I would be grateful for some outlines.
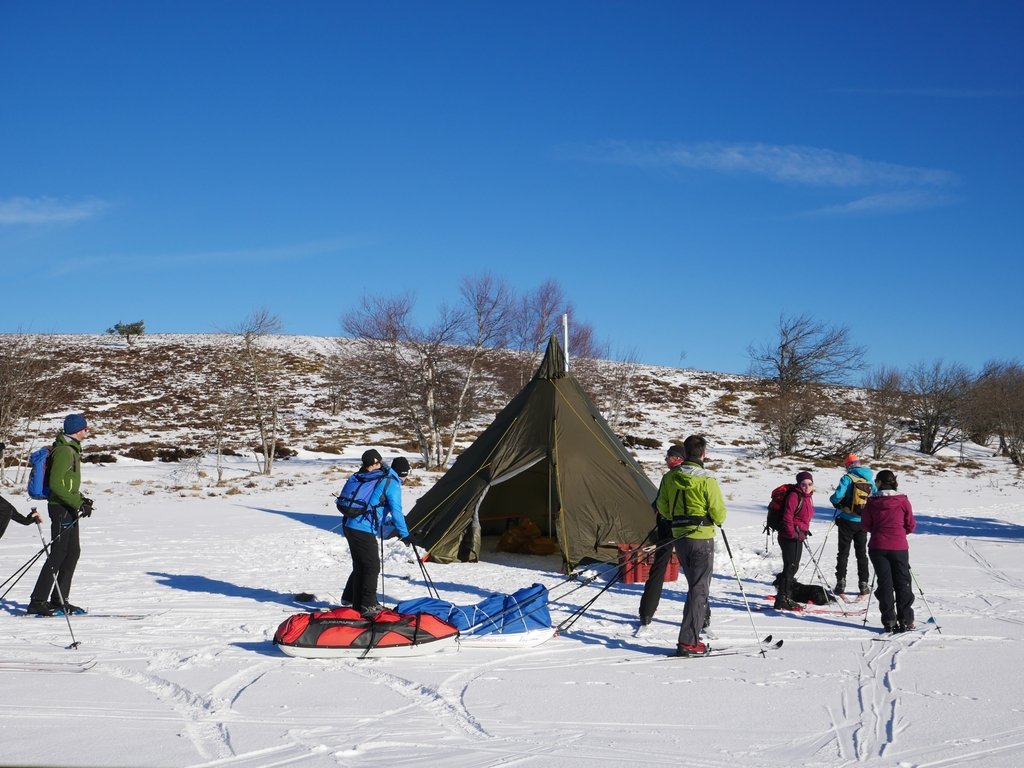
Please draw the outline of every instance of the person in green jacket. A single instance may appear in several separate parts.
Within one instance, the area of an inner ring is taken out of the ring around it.
[[[32,592],[27,613],[45,616],[53,615],[57,611],[65,613],[83,613],[82,609],[68,602],[73,576],[80,555],[79,520],[92,514],[93,502],[80,494],[81,472],[81,442],[88,434],[88,426],[85,417],[80,414],[70,414],[64,419],[63,430],[57,437],[51,449],[48,483],[49,490],[48,511],[51,523],[51,539],[47,558]]]
[[[677,645],[677,655],[687,656],[706,654],[709,649],[699,638],[708,608],[709,594],[714,562],[714,539],[717,527],[724,523],[727,514],[721,490],[716,479],[703,465],[706,455],[706,439],[700,435],[690,435],[683,443],[685,461],[672,469],[663,476],[655,503],[659,513],[671,526],[676,552],[687,581],[688,589]]]

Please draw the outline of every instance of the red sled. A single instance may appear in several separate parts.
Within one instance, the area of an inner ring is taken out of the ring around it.
[[[297,614],[286,619],[278,628],[273,641],[286,655],[304,658],[372,658],[428,655],[456,646],[459,633],[457,628],[433,615],[424,613],[402,614],[389,610],[384,610],[371,619],[364,618],[354,608],[338,608],[327,611]]]

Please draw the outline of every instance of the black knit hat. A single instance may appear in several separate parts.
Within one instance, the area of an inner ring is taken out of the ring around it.
[[[685,460],[686,456],[685,452],[682,446],[672,444],[667,451],[667,456],[671,456],[679,458]]]
[[[408,476],[411,468],[408,459],[402,456],[398,456],[391,462],[391,468],[398,476],[403,478]]]
[[[383,460],[381,455],[376,449],[369,449],[362,454],[361,461],[363,467],[367,467],[376,463],[382,463]]]

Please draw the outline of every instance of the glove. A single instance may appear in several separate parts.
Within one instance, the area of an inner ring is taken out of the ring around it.
[[[407,546],[408,547],[413,545],[413,540],[411,536],[401,537],[401,542]]]
[[[83,501],[78,511],[78,518],[86,518],[91,516],[93,509],[93,502],[90,498],[83,497]]]

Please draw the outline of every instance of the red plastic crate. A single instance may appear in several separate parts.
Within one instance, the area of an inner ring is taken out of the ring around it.
[[[637,545],[633,544],[619,544],[618,548],[619,556],[619,565],[623,567],[623,573],[622,582],[629,584],[646,582],[649,576],[654,557],[654,552],[643,555],[635,552]],[[668,565],[666,569],[665,582],[672,582],[678,580],[679,570],[679,563],[675,552],[673,551]]]

